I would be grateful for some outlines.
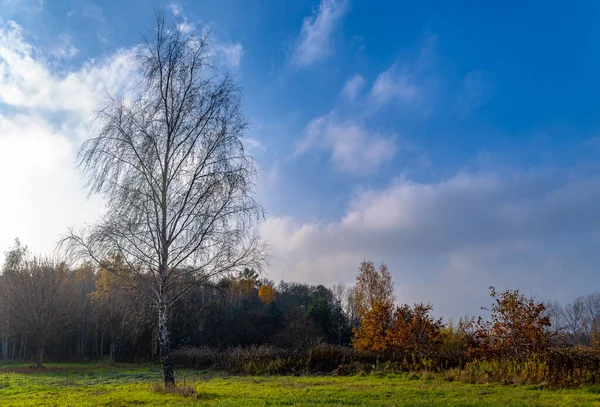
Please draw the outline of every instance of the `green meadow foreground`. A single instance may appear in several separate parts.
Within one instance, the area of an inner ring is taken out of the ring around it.
[[[340,406],[344,405],[367,406],[600,406],[600,387],[573,389],[550,390],[532,386],[479,385],[445,381],[434,377],[425,379],[413,374],[394,375],[390,374],[342,377],[327,376],[294,377],[288,376],[266,377],[241,377],[185,371],[176,372],[179,382],[196,387],[197,395],[189,397],[164,393],[156,389],[161,377],[157,367],[104,367],[96,365],[51,365],[37,372],[25,366],[0,366],[0,405],[4,407],[13,406],[169,406]]]

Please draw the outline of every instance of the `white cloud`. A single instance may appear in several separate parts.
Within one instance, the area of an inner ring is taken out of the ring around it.
[[[76,227],[94,220],[102,211],[103,204],[99,199],[87,200],[82,180],[75,170],[75,153],[82,139],[90,136],[91,130],[88,125],[89,116],[103,100],[107,91],[118,95],[132,83],[135,72],[133,60],[135,49],[121,50],[104,58],[86,61],[78,70],[56,73],[45,57],[52,54],[52,49],[39,49],[24,40],[22,28],[13,21],[0,25],[0,128],[0,184],[4,191],[0,206],[2,217],[0,229],[0,263],[15,237],[19,237],[36,253],[47,253],[53,250],[54,244],[69,225]]]
[[[215,49],[217,53],[217,56],[221,58],[228,66],[236,69],[239,68],[241,60],[243,53],[243,49],[241,43],[225,44],[217,42],[215,45]]]
[[[179,22],[177,26],[179,30],[183,33],[191,33],[196,30],[196,26],[192,23],[189,23],[187,19],[184,19],[180,22]]]
[[[435,97],[437,86],[436,76],[431,70],[435,56],[435,47],[437,38],[429,33],[419,45],[417,50],[409,53],[406,57],[393,63],[390,67],[379,74],[373,83],[368,96],[368,103],[372,108],[379,109],[391,103],[404,109],[427,111]]]
[[[407,71],[399,68],[395,65],[378,75],[370,91],[370,97],[373,102],[379,106],[395,101],[403,105],[417,104],[422,96],[421,91],[414,76]]]
[[[318,10],[311,15],[303,20],[300,36],[297,41],[296,47],[292,58],[292,62],[301,66],[308,66],[326,57],[331,51],[331,37],[338,24],[344,15],[347,9],[347,0],[321,0]]]
[[[178,23],[178,28],[181,32],[186,33],[190,33],[197,30],[196,24],[189,22],[187,17],[184,12],[183,8],[180,4],[176,3],[172,3],[168,5],[168,7],[172,13]]]
[[[247,149],[265,149],[265,146],[258,140],[254,138],[250,137],[244,137],[242,141]]]
[[[311,148],[323,149],[331,152],[331,159],[334,165],[339,171],[359,175],[364,175],[375,172],[382,164],[387,162],[394,156],[395,150],[394,137],[383,135],[368,131],[365,127],[351,120],[339,120],[331,113],[330,115],[320,117],[310,122],[306,129],[306,135],[296,150],[295,155],[301,154]]]
[[[365,78],[359,74],[355,74],[351,79],[346,82],[342,91],[343,95],[349,100],[354,101],[365,84]]]
[[[476,313],[481,305],[488,305],[487,288],[491,284],[501,288],[515,288],[547,298],[565,301],[594,289],[589,283],[597,284],[597,265],[600,260],[599,243],[600,219],[597,215],[597,205],[600,200],[600,177],[574,174],[570,176],[556,171],[536,171],[528,173],[498,174],[459,174],[443,182],[431,183],[416,183],[400,179],[385,189],[360,191],[348,206],[345,215],[337,221],[329,223],[301,223],[289,218],[271,217],[263,227],[262,234],[271,244],[273,255],[270,278],[330,284],[340,281],[352,284],[360,261],[366,258],[387,263],[394,276],[399,302],[431,301],[441,315],[458,317],[467,312]]]
[[[122,89],[127,89],[127,85],[131,83],[130,78],[135,74],[133,60],[135,53],[134,49],[120,50],[105,59],[87,61],[80,70],[58,74],[52,71],[43,58],[43,51],[24,41],[21,27],[12,21],[0,26],[0,97],[0,102],[18,108],[50,111],[55,112],[70,112],[86,118],[93,111],[108,92],[115,95]]]
[[[99,199],[86,200],[86,191],[79,175],[74,169],[76,147],[66,134],[38,116],[18,114],[10,117],[0,116],[0,183],[4,191],[0,206],[2,217],[2,226],[0,230],[0,262],[4,252],[10,247],[14,238],[18,237],[37,253],[50,253],[54,245],[68,226],[80,226],[85,222],[93,221],[102,210],[103,204]]]

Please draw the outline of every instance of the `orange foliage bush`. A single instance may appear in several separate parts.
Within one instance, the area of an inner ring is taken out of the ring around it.
[[[485,321],[480,316],[477,320],[473,318],[462,326],[467,333],[468,347],[467,354],[472,357],[486,359],[501,357],[509,357],[522,359],[532,354],[541,352],[548,348],[548,334],[546,329],[550,324],[549,318],[544,315],[545,307],[542,303],[537,303],[534,298],[527,298],[517,290],[507,290],[501,293],[497,293],[494,287],[490,287],[490,296],[495,300],[491,310],[491,321]]]
[[[415,354],[420,358],[426,357],[432,354],[438,349],[442,342],[441,328],[443,326],[441,318],[436,320],[428,314],[434,309],[430,304],[421,304],[415,304],[413,308],[407,305],[402,306],[397,308],[394,314],[392,327],[388,334],[393,348],[406,352]]]
[[[407,354],[411,354],[419,358],[424,358],[434,353],[442,343],[442,337],[441,333],[442,323],[441,319],[435,319],[429,315],[432,305],[416,304],[412,309],[409,305],[398,306],[394,311],[392,303],[377,303],[374,308],[368,311],[362,316],[360,327],[354,330],[355,338],[353,344],[356,349],[374,351],[399,351]]]
[[[359,350],[380,352],[385,351],[397,351],[414,356],[421,359],[433,353],[442,344],[442,337],[441,330],[443,325],[441,319],[436,320],[429,315],[433,308],[430,304],[415,304],[413,308],[408,305],[394,307],[393,283],[386,265],[382,264],[378,270],[371,261],[363,261],[360,266],[355,288],[355,295],[360,318],[360,323],[358,327],[353,329],[355,335],[353,346]]]
[[[390,302],[378,302],[370,309],[364,312],[361,318],[360,326],[353,329],[355,336],[353,343],[354,347],[359,350],[384,351],[391,349],[392,345],[392,340],[390,336],[391,329],[393,325],[393,304]]]

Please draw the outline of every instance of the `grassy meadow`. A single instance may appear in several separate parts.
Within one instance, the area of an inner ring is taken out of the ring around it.
[[[49,364],[38,371],[25,365],[14,365],[0,366],[0,405],[4,407],[17,406],[175,406],[338,406],[346,405],[367,406],[600,406],[600,387],[552,390],[536,386],[481,385],[446,381],[442,377],[431,374],[376,374],[357,376],[307,376],[303,377],[281,376],[247,377],[189,371],[176,371],[179,384],[194,390],[195,394],[166,394],[159,385],[161,378],[158,366],[131,366],[123,365],[111,367],[88,364]]]

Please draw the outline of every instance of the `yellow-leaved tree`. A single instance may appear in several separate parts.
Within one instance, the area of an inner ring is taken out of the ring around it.
[[[276,291],[272,284],[268,283],[269,284],[265,284],[261,285],[258,291],[258,296],[261,301],[266,305],[268,305],[274,301],[276,297]]]
[[[358,328],[353,329],[355,336],[353,344],[357,349],[366,350],[385,351],[390,347],[391,341],[388,334],[393,322],[393,311],[394,304],[393,283],[386,265],[382,263],[378,270],[372,261],[365,261],[361,263],[354,290],[354,296],[355,306],[359,314],[360,322]]]

